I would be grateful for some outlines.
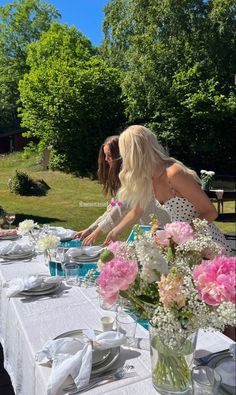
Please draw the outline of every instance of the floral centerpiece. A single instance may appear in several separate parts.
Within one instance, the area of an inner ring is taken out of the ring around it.
[[[37,241],[40,231],[39,225],[32,220],[27,219],[19,223],[17,231],[17,234],[22,235],[28,235],[29,237],[30,242],[35,245]]]
[[[212,185],[212,181],[214,177],[215,173],[214,171],[210,171],[202,170],[200,171],[201,177],[200,176],[201,180],[202,188],[204,190],[208,190],[210,189]]]
[[[45,264],[48,265],[49,262],[52,258],[52,256],[57,246],[60,242],[60,238],[52,234],[46,234],[39,238],[38,243],[37,241],[36,248],[38,252],[40,252],[44,253],[45,260]]]
[[[33,229],[38,229],[39,227],[37,223],[36,223],[32,220],[27,219],[19,223],[17,232],[18,232],[19,235],[25,235],[31,232],[32,232]]]
[[[213,241],[206,220],[195,219],[192,226],[186,223],[178,222],[166,225],[163,231],[155,231],[155,227],[149,232],[142,232],[136,227],[136,237],[134,243],[115,243],[111,244],[99,263],[101,272],[97,280],[99,287],[99,292],[106,301],[113,302],[121,295],[129,300],[138,315],[149,320],[150,326],[152,365],[152,374],[154,387],[162,394],[176,393],[181,394],[189,388],[191,380],[191,366],[198,328],[223,330],[226,325],[233,325],[235,321],[235,276],[236,262],[235,258],[223,256],[223,248]]]

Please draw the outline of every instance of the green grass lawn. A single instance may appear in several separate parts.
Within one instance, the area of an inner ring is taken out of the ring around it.
[[[72,175],[56,171],[43,171],[38,157],[34,156],[28,159],[23,159],[21,153],[14,153],[0,156],[0,205],[8,211],[13,211],[16,215],[16,224],[24,219],[30,218],[41,224],[46,223],[66,227],[77,230],[83,229],[89,225],[100,215],[104,212],[106,206],[107,200],[103,195],[101,186],[97,181],[93,181],[87,178],[77,178]],[[10,193],[8,186],[8,180],[15,175],[15,170],[25,171],[34,179],[43,179],[51,188],[46,196],[41,197],[21,196]],[[217,222],[217,226],[224,232],[235,232],[235,223],[227,223]],[[232,212],[234,209],[234,202],[224,202],[224,212]],[[125,239],[129,231],[122,235]]]

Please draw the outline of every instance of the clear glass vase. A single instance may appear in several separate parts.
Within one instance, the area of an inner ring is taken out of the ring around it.
[[[49,266],[50,261],[55,258],[56,250],[54,249],[46,249],[44,252],[44,262],[46,266]]]
[[[197,336],[197,332],[184,339],[173,349],[167,346],[164,342],[156,328],[149,324],[149,328],[151,349],[151,356],[152,376],[153,386],[160,394],[167,395],[176,394],[174,395],[188,394],[191,388],[191,369],[192,371],[194,353],[196,346]]]
[[[211,188],[211,184],[212,184],[211,180],[201,180],[201,186],[202,190],[209,191]]]

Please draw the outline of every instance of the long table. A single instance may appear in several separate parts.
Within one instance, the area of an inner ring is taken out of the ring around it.
[[[115,315],[115,312],[105,311],[100,308],[95,287],[86,288],[80,287],[69,287],[63,284],[62,289],[51,296],[32,298],[20,296],[8,299],[5,288],[0,287],[0,338],[4,351],[4,365],[10,376],[16,395],[47,395],[47,385],[51,370],[50,365],[40,365],[35,360],[35,355],[37,351],[41,350],[46,341],[68,331],[84,328],[90,328],[101,330],[100,318],[104,315]],[[125,361],[134,365],[137,372],[136,376],[109,383],[99,387],[89,390],[90,395],[110,394],[115,395],[128,395],[132,394],[139,395],[158,395],[151,383],[150,354],[148,349],[128,348],[122,347],[120,355],[116,363],[121,366]],[[19,276],[25,276],[31,274],[41,273],[50,274],[40,255],[29,261],[9,261],[0,263],[0,282],[7,281]],[[197,348],[212,351],[216,351],[226,348],[232,341],[219,332],[209,333],[200,331]],[[148,332],[138,324],[136,337],[148,339]],[[7,241],[1,241],[1,246]],[[20,242],[25,242],[24,237]]]

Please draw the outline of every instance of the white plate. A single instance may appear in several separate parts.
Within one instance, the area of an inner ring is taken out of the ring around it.
[[[43,284],[42,286],[38,286],[29,290],[22,291],[20,294],[20,295],[29,296],[35,296],[35,297],[43,295],[47,295],[53,293],[60,287],[60,283],[55,283],[57,284]]]
[[[0,241],[3,240],[15,240],[21,237],[20,235],[10,235],[8,236],[0,236]]]
[[[75,250],[79,252],[80,249],[82,251],[81,255],[78,254],[78,255],[73,256],[73,252],[71,252],[71,256],[69,252],[68,255],[70,258],[70,260],[80,262],[95,262],[98,260],[101,253],[104,249],[104,247],[102,246],[90,246],[86,247],[75,247]],[[89,251],[93,253],[87,254],[82,252],[84,251]]]
[[[104,372],[116,361],[119,356],[120,352],[120,347],[116,347],[106,350],[97,350],[93,351],[93,355],[92,370],[91,375],[93,376],[102,372]],[[62,337],[82,338],[86,338],[86,337],[83,333],[82,329],[66,332],[56,337],[55,339],[64,338]],[[95,329],[95,334],[97,335],[103,332],[96,330]],[[73,382],[71,379],[69,383]],[[69,385],[68,381],[66,384]]]
[[[86,263],[97,262],[99,258],[100,257],[93,258],[86,256],[87,257],[83,256],[78,257],[70,258],[70,261],[73,262],[82,263]]]
[[[4,255],[0,255],[0,258],[6,260],[19,260],[31,258],[36,254],[33,252],[30,253],[28,253],[13,255],[14,254]]]
[[[217,373],[219,373],[222,379],[221,383],[220,388],[223,394],[230,394],[235,395],[236,391],[236,374],[235,369],[236,363],[232,355],[228,355],[230,354],[229,353],[218,355],[217,356],[209,361],[208,366],[216,370]]]

